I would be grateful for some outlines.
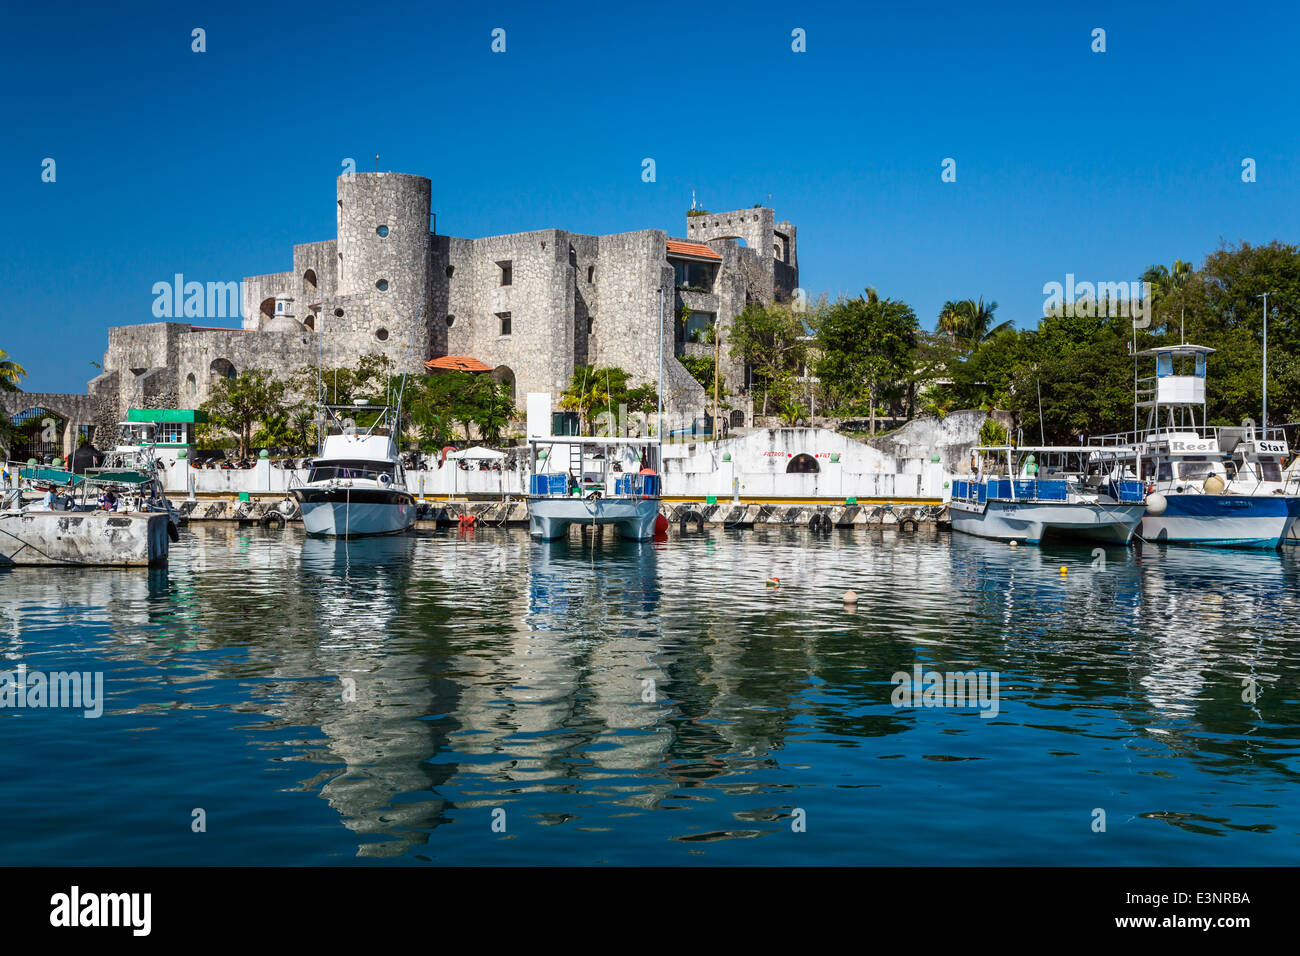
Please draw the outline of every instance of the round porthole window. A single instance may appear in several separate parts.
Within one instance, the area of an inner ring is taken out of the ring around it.
[[[379,225],[376,230],[377,235],[381,237],[387,237],[389,233],[389,228],[385,225]]]
[[[448,314],[446,318],[446,323],[449,328],[454,325],[455,318],[454,314]]]
[[[333,311],[336,317],[344,317],[344,310],[339,308]]]
[[[375,337],[380,341],[386,341],[389,334],[387,328],[378,328],[375,333]]]
[[[389,287],[388,281],[385,279],[381,279],[376,282],[376,288],[380,291],[387,291]]]

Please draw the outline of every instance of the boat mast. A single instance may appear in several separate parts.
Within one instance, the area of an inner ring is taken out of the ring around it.
[[[662,440],[663,399],[664,339],[664,290],[661,284],[659,291],[660,306],[659,325],[659,367],[657,397],[658,407],[655,434]]]

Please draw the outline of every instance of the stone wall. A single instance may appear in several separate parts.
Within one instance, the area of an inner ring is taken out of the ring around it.
[[[499,379],[513,383],[517,405],[528,391],[563,392],[578,364],[616,365],[630,372],[633,385],[657,382],[660,362],[659,290],[666,292],[663,346],[665,410],[687,419],[705,411],[707,394],[676,359],[674,319],[681,302],[716,314],[724,337],[722,368],[734,393],[743,383],[743,367],[731,361],[725,338],[735,316],[751,301],[772,301],[797,274],[792,225],[775,223],[772,209],[758,208],[687,220],[688,238],[708,242],[723,256],[712,293],[676,293],[663,230],[649,230],[606,236],[579,235],[556,228],[469,240],[430,233],[431,183],[427,178],[393,173],[354,173],[337,179],[335,203],[338,238],[294,245],[291,270],[245,278],[243,330],[196,329],[176,321],[112,328],[102,376],[92,384],[101,406],[117,401],[116,417],[132,404],[174,404],[195,408],[209,398],[215,378],[257,366],[286,377],[307,364],[346,367],[372,351],[387,355],[399,371],[422,372],[425,359],[449,354],[473,356],[493,369]],[[291,297],[292,325],[273,313],[275,297]],[[511,283],[502,283],[502,263],[510,263]],[[510,313],[510,332],[503,335],[502,315]],[[747,248],[728,236],[744,238]]]

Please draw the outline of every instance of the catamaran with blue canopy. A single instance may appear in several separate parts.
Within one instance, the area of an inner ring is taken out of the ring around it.
[[[977,447],[972,454],[971,475],[953,479],[949,511],[954,531],[1000,540],[1039,544],[1046,538],[1070,538],[1121,545],[1126,544],[1142,519],[1145,508],[1142,483],[1124,477],[1117,468],[1106,468],[1095,459],[1096,448],[1085,446],[1027,446],[1001,445]]]

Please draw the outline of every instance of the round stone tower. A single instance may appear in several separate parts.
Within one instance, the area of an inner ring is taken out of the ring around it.
[[[431,204],[431,181],[423,177],[391,173],[353,173],[340,176],[337,181],[338,295],[351,303],[344,326],[363,351],[382,352],[390,357],[398,370],[419,371],[427,354],[431,281],[431,236],[429,227]]]

